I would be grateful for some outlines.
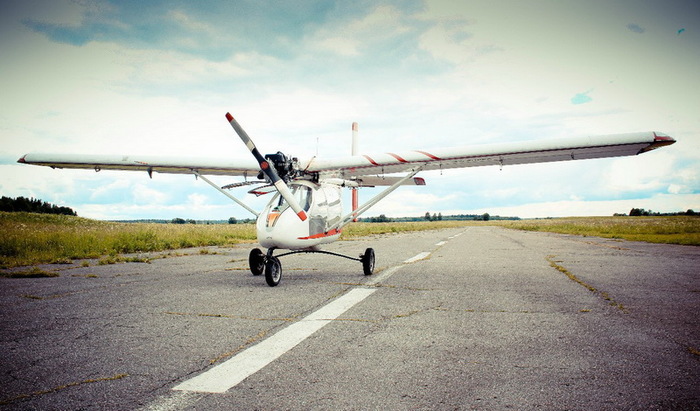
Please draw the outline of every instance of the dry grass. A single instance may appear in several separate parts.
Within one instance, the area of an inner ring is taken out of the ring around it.
[[[587,236],[591,236],[657,243],[689,245],[700,245],[700,218],[688,216],[651,216],[649,217],[584,217],[532,220],[506,221],[492,222],[507,228],[532,231],[542,231]]]
[[[252,225],[214,225],[117,223],[92,220],[77,217],[28,213],[0,213],[0,231],[2,235],[0,242],[0,266],[4,268],[49,263],[67,263],[74,259],[97,258],[107,255],[113,256],[124,253],[145,252],[204,246],[223,246],[255,240],[255,231]]]
[[[118,223],[91,220],[77,217],[27,213],[0,213],[0,268],[27,266],[45,263],[68,263],[76,259],[97,258],[128,253],[147,252],[206,246],[228,246],[243,242],[252,242],[256,240],[255,226],[251,224],[221,225]],[[494,225],[512,229],[555,232],[569,234],[615,238],[638,241],[692,245],[700,245],[700,217],[673,216],[669,217],[607,217],[509,221],[426,221],[387,223],[353,223],[344,228],[342,238],[349,239],[370,235],[473,226]]]

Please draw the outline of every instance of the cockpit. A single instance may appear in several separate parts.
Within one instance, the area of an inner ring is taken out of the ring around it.
[[[304,211],[308,212],[312,203],[313,191],[309,186],[297,184],[292,184],[290,187],[290,191],[295,199]],[[273,227],[276,223],[279,217],[286,209],[290,207],[288,202],[277,192],[270,202],[270,210],[267,217],[267,227]]]
[[[312,192],[311,188],[306,186],[293,184],[290,189],[291,192],[294,198],[302,208],[304,211],[308,211],[311,205],[312,199]],[[278,203],[276,207],[281,211],[289,206],[285,199],[280,195],[279,195]]]
[[[318,185],[314,183],[306,181],[299,181],[289,185],[290,191],[295,199],[303,210],[308,214],[309,235],[315,235],[326,232],[329,227],[341,220],[342,208],[340,190],[339,186],[323,185]],[[267,213],[265,226],[269,229],[273,227],[277,224],[280,217],[287,209],[291,208],[286,200],[277,192],[266,208]],[[298,221],[295,215],[292,221]]]

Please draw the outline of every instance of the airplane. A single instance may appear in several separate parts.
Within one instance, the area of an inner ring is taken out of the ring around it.
[[[425,179],[415,176],[422,171],[497,165],[502,166],[637,155],[677,142],[671,136],[657,132],[642,132],[561,139],[505,143],[372,154],[359,154],[357,147],[357,123],[353,123],[353,146],[351,156],[332,158],[306,158],[290,157],[280,152],[263,156],[251,138],[231,114],[226,112],[226,119],[254,157],[248,160],[215,158],[169,157],[29,153],[20,158],[19,163],[61,168],[144,171],[152,178],[153,173],[193,174],[256,216],[257,240],[266,252],[254,247],[249,254],[250,271],[255,277],[264,273],[266,282],[271,287],[278,286],[282,277],[281,257],[299,253],[323,253],[362,262],[364,275],[372,275],[375,264],[375,251],[369,247],[358,258],[322,250],[320,246],[338,240],[343,228],[402,185],[425,185]],[[225,190],[251,184],[263,184],[248,191],[256,195],[275,193],[263,210],[259,213]],[[362,205],[358,205],[357,188],[378,186],[387,187]],[[221,175],[243,177],[243,181],[220,187],[204,175]],[[341,191],[344,187],[352,190],[352,206],[350,213],[344,214]],[[276,250],[290,250],[284,254],[273,255]],[[254,175],[258,180],[247,180]]]

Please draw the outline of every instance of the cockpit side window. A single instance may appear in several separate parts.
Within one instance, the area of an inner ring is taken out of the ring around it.
[[[297,190],[293,192],[294,196],[300,205],[303,210],[308,211],[310,207],[311,203],[312,191],[309,187],[303,186],[298,186]]]

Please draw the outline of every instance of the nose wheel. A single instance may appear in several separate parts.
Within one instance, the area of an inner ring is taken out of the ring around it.
[[[364,275],[368,276],[373,274],[375,266],[375,251],[371,248],[367,248],[363,254],[356,258],[341,254],[319,250],[305,250],[293,251],[276,256],[272,256],[275,248],[269,248],[266,255],[258,248],[254,248],[249,255],[249,265],[251,273],[256,277],[264,273],[266,282],[271,287],[275,287],[280,283],[282,276],[282,267],[279,258],[289,255],[303,253],[316,253],[327,254],[345,258],[352,260],[361,262]]]
[[[272,256],[270,256],[265,264],[265,278],[267,283],[270,287],[274,287],[278,285],[281,279],[282,275],[282,267],[279,258]]]
[[[273,256],[274,248],[269,249],[266,256],[259,248],[254,248],[249,255],[249,265],[251,273],[255,276],[262,275],[264,272],[266,283],[271,287],[275,287],[280,283],[282,276],[282,268],[281,263],[278,257]]]

